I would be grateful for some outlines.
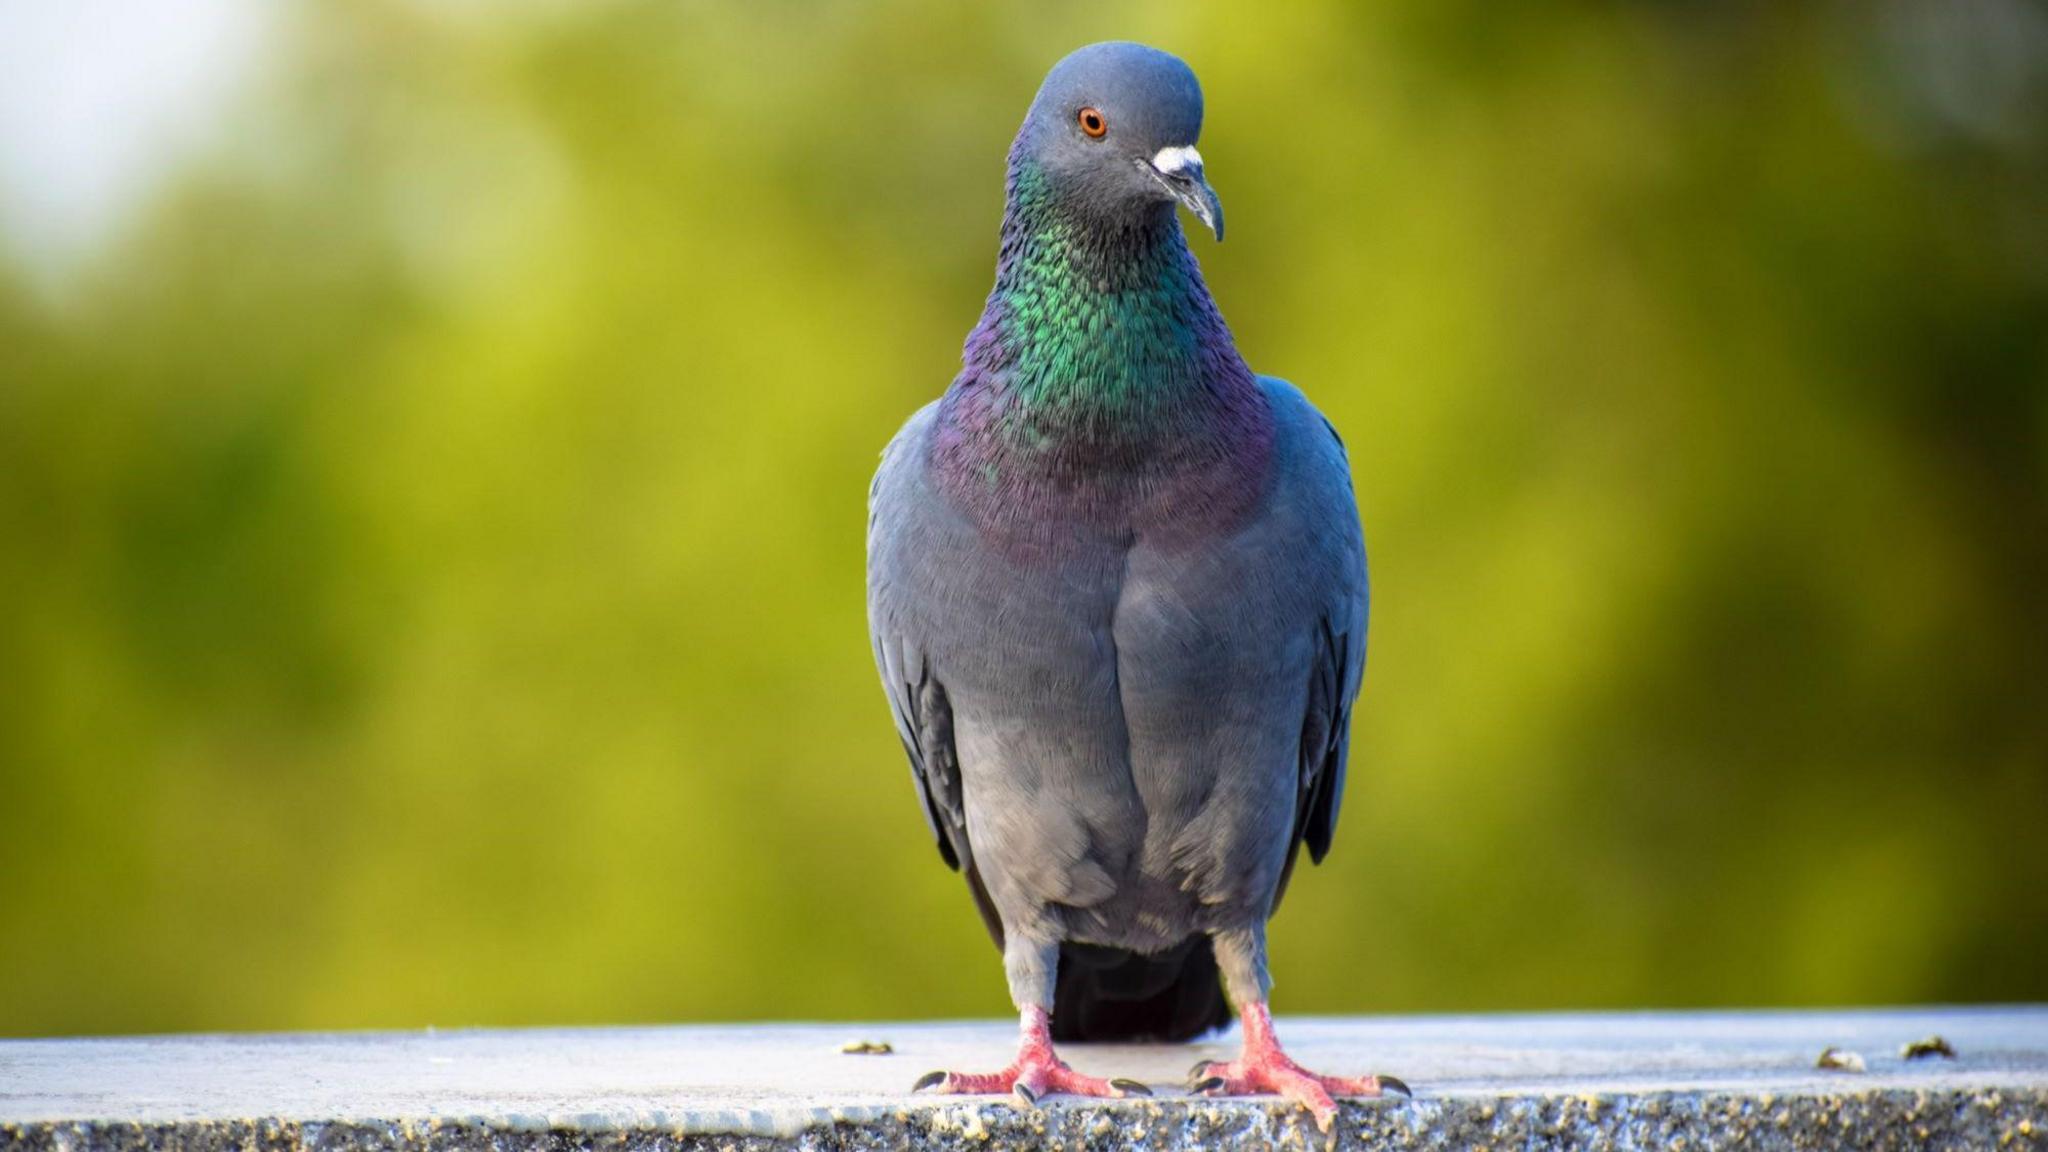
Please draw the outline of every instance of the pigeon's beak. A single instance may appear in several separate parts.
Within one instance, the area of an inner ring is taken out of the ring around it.
[[[1223,239],[1224,222],[1219,198],[1205,180],[1201,155],[1193,146],[1163,148],[1149,160],[1141,163],[1172,197],[1191,211],[1214,235],[1219,242]]]

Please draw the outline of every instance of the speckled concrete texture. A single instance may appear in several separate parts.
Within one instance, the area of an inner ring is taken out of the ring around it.
[[[1081,1070],[1160,1084],[1154,1100],[1048,1102],[1030,1111],[1003,1099],[911,1096],[907,1087],[928,1068],[989,1069],[1007,1061],[1014,1038],[1008,1023],[712,1027],[0,1041],[0,1148],[30,1152],[678,1152],[786,1149],[1033,1149],[1329,1148],[1329,1139],[1280,1101],[1190,1099],[1174,1087],[1194,1060],[1231,1054],[1234,1036],[1189,1046],[1072,1046],[1066,1053]],[[1416,1087],[1418,1098],[1346,1102],[1334,1136],[1341,1149],[2048,1149],[2048,1007],[1840,1013],[1651,1014],[1282,1020],[1280,1033],[1304,1064],[1329,1072],[1393,1072]],[[1904,1046],[1939,1034],[1957,1055],[1906,1060]],[[1861,1056],[1864,1072],[1816,1069],[1828,1046]],[[845,1054],[848,1041],[887,1042],[890,1054]]]

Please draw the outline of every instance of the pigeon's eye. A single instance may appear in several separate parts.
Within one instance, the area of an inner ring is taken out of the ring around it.
[[[1097,108],[1085,107],[1078,112],[1077,121],[1084,133],[1091,138],[1102,138],[1108,130],[1107,118]]]

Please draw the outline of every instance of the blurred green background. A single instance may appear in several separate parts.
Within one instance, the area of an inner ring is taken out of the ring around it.
[[[862,590],[865,485],[887,436],[950,379],[992,276],[1004,149],[1045,67],[1085,41],[1137,37],[1185,56],[1210,99],[1203,149],[1230,216],[1230,243],[1195,247],[1250,362],[1302,385],[1347,436],[1374,564],[1373,646],[1345,815],[1331,862],[1299,878],[1275,927],[1276,1006],[1290,1013],[2041,999],[2048,991],[2048,17],[2034,4],[1169,4],[296,2],[0,4],[0,425],[0,1034],[1008,1014],[997,954],[927,838],[869,660]]]

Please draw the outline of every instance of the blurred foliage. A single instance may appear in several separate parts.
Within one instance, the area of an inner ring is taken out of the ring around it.
[[[864,496],[877,451],[905,415],[946,386],[991,278],[1004,148],[1045,66],[1080,42],[1137,37],[1189,58],[1210,96],[1203,150],[1231,216],[1231,243],[1197,250],[1253,366],[1301,383],[1348,439],[1374,562],[1375,626],[1348,805],[1331,862],[1301,877],[1275,930],[1278,1007],[1289,1013],[2048,998],[2048,128],[2043,16],[2019,0],[1930,5],[1171,4],[485,4],[301,3],[227,132],[57,294],[0,261],[0,1034],[1007,1013],[1000,968],[961,887],[928,843],[869,662],[862,594]]]

